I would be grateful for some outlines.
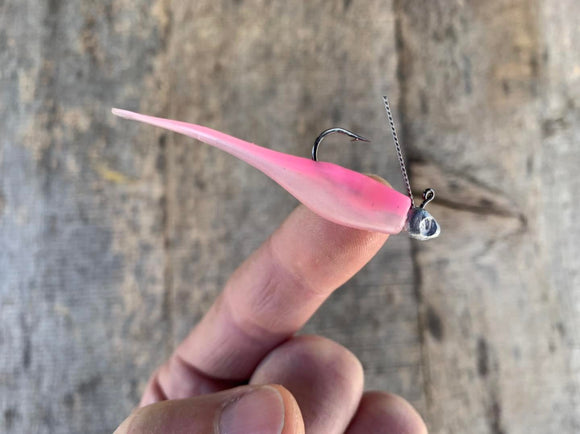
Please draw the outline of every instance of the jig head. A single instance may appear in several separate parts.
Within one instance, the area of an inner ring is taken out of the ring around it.
[[[439,236],[440,232],[440,226],[431,214],[423,208],[435,197],[435,193],[433,189],[429,188],[423,192],[423,203],[418,207],[412,207],[409,212],[405,228],[412,238],[420,240],[427,240]]]

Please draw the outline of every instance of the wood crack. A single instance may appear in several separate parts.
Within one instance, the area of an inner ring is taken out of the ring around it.
[[[522,228],[527,228],[527,217],[515,201],[502,192],[483,184],[479,181],[463,173],[456,173],[433,162],[429,162],[414,160],[409,164],[414,186],[433,186],[436,191],[436,197],[433,205],[484,216],[492,216],[519,220]],[[415,191],[415,195],[420,195],[421,191]]]

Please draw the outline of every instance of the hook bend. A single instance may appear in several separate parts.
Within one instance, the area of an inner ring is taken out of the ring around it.
[[[352,141],[358,141],[371,142],[366,138],[348,130],[342,128],[334,127],[336,128],[331,128],[324,131],[317,137],[312,148],[312,161],[318,161],[318,149],[320,144],[324,139],[327,136],[334,133],[338,133],[346,135],[352,138]]]

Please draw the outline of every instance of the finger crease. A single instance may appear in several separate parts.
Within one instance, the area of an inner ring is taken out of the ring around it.
[[[300,289],[304,292],[311,294],[317,297],[325,297],[329,294],[324,289],[319,290],[312,286],[302,273],[282,260],[273,243],[273,239],[271,236],[266,242],[266,247],[272,259],[272,265],[274,269],[281,272],[284,276],[284,281],[289,280],[293,286]]]
[[[173,355],[175,362],[185,369],[194,381],[201,379],[206,380],[213,382],[217,384],[222,383],[227,383],[227,387],[231,387],[231,383],[243,383],[246,379],[226,379],[212,376],[201,370],[182,356],[176,351]]]
[[[257,315],[252,316],[240,315],[237,309],[232,308],[230,301],[226,296],[224,299],[224,306],[227,310],[227,314],[226,317],[231,319],[232,324],[236,331],[242,335],[245,338],[259,346],[263,343],[264,340],[274,339],[278,339],[280,335],[270,330],[272,323],[269,328],[260,320],[261,316]],[[265,298],[271,298],[271,295],[266,295]],[[268,282],[273,281],[269,277]]]

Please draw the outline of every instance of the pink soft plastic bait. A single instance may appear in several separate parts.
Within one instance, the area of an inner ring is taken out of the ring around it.
[[[266,174],[285,189],[303,204],[322,217],[335,223],[359,229],[394,234],[398,233],[404,228],[411,205],[410,198],[387,186],[367,176],[332,163],[316,161],[271,150],[202,126],[144,115],[120,109],[112,109],[113,114],[125,118],[142,122],[186,135],[218,148],[242,160]]]

